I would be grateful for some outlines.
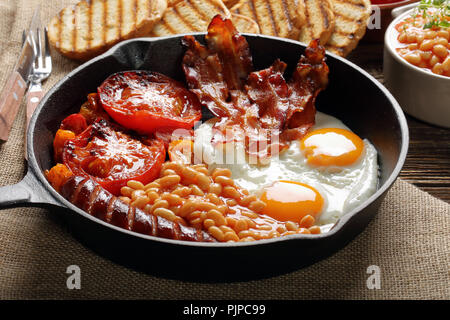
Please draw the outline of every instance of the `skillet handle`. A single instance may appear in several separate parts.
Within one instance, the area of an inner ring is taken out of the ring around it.
[[[0,208],[10,208],[27,206],[46,207],[56,206],[60,207],[62,206],[40,183],[36,177],[32,169],[28,166],[28,171],[25,177],[19,182],[17,184],[4,186],[0,187]]]

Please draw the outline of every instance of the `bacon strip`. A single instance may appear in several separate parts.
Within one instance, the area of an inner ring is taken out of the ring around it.
[[[258,71],[252,71],[253,67],[249,46],[244,37],[240,35],[229,20],[216,16],[209,25],[206,39],[207,47],[200,44],[191,36],[185,36],[183,43],[187,48],[183,61],[183,67],[189,87],[199,97],[200,101],[220,119],[214,127],[224,134],[215,141],[226,142],[230,140],[227,130],[240,134],[245,132],[247,153],[262,158],[271,156],[267,148],[278,142],[283,149],[288,141],[301,138],[315,122],[315,100],[319,92],[326,87],[328,80],[328,68],[325,62],[325,49],[319,45],[319,40],[313,40],[299,61],[291,79],[287,82],[283,75],[287,65],[278,59],[269,68]],[[255,145],[263,145],[255,154]],[[241,137],[231,140],[242,141]]]

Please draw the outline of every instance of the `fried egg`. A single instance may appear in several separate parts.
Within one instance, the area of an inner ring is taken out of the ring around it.
[[[298,221],[307,214],[316,218],[316,223],[325,227],[322,231],[326,231],[341,217],[369,198],[377,189],[378,177],[377,153],[375,147],[366,139],[361,139],[338,119],[317,111],[315,124],[301,140],[295,140],[291,142],[288,149],[271,158],[270,164],[262,165],[248,164],[243,144],[228,143],[225,150],[212,144],[214,121],[208,121],[200,125],[195,131],[194,155],[201,155],[203,161],[209,165],[210,171],[218,167],[230,169],[234,180],[237,185],[260,197],[267,205],[264,213],[280,221]]]

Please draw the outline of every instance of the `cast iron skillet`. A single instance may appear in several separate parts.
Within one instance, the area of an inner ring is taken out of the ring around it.
[[[63,217],[75,237],[99,254],[121,264],[160,276],[198,281],[222,281],[255,279],[293,271],[325,258],[342,248],[364,229],[376,213],[387,191],[397,177],[406,157],[408,145],[408,128],[403,112],[391,94],[370,75],[345,59],[329,54],[327,61],[330,71],[328,88],[320,94],[317,103],[318,110],[332,115],[340,119],[361,137],[369,139],[377,149],[380,168],[379,189],[371,198],[339,220],[330,232],[320,235],[297,235],[245,243],[196,243],[165,239],[133,233],[98,220],[71,204],[53,190],[42,173],[52,166],[52,140],[61,120],[71,113],[78,112],[88,93],[92,92],[112,73],[124,70],[140,69],[157,71],[184,82],[181,60],[185,50],[181,44],[181,35],[158,39],[144,38],[125,41],[117,45],[104,54],[82,65],[67,75],[48,92],[39,105],[30,122],[28,133],[28,172],[24,179],[17,184],[0,188],[0,207],[35,206],[45,207]],[[257,35],[245,35],[250,46],[256,71],[268,67],[277,57],[288,64],[287,79],[305,48],[300,42]],[[196,34],[197,39],[204,42],[204,34]]]

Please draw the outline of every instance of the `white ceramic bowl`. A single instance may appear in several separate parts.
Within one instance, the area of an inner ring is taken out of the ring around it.
[[[391,92],[406,113],[414,117],[434,125],[450,128],[450,77],[438,75],[424,69],[414,66],[402,58],[395,49],[396,48],[398,31],[394,28],[399,22],[411,14],[413,9],[401,14],[391,22],[386,31],[385,36],[383,72],[386,86]]]

